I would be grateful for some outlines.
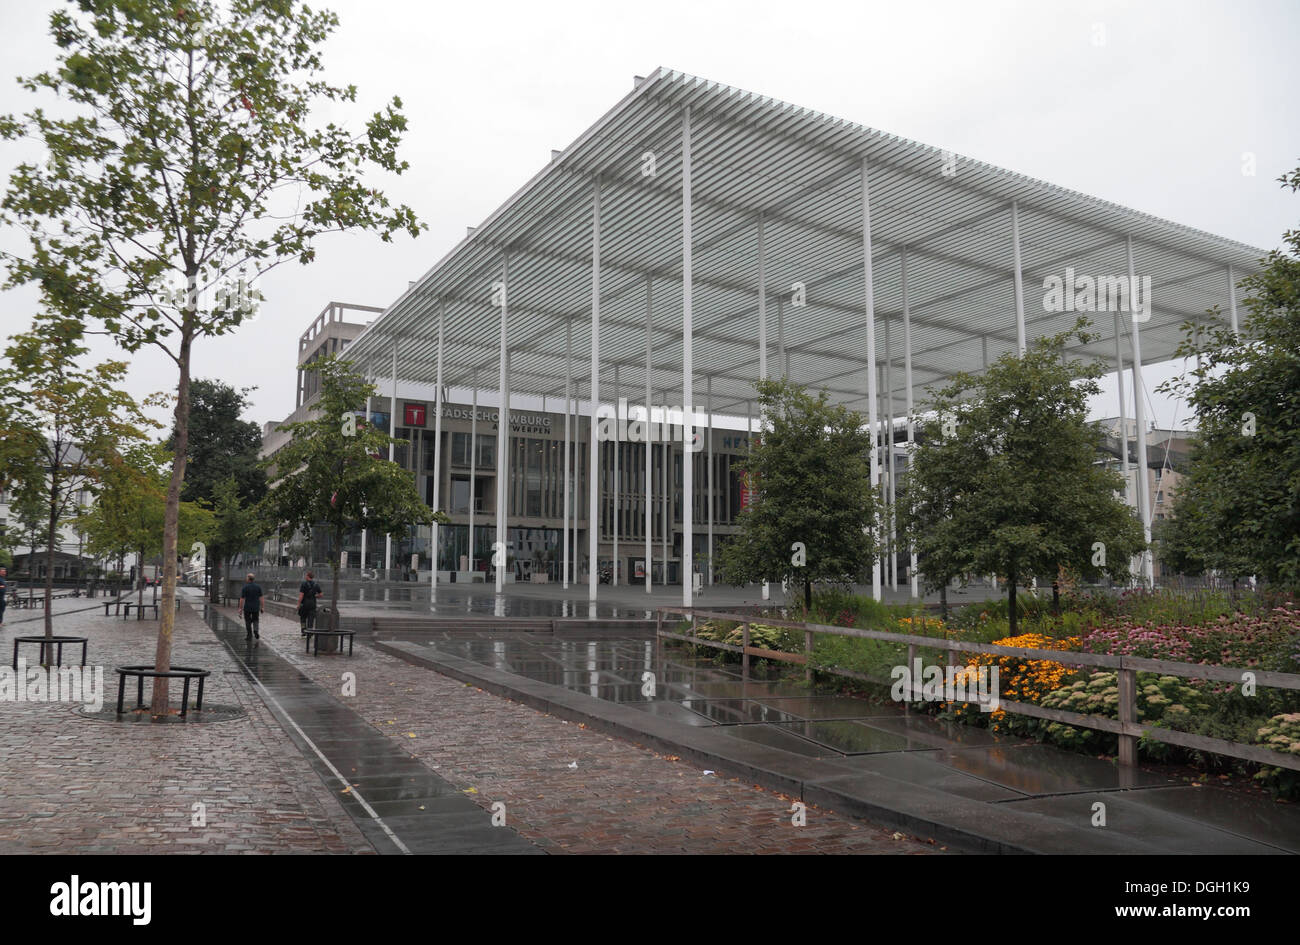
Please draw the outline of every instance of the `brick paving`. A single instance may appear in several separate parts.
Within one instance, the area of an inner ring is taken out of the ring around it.
[[[736,780],[709,774],[691,764],[545,714],[379,652],[358,639],[354,657],[306,655],[295,621],[266,615],[262,621],[262,646],[269,646],[448,781],[460,787],[485,809],[497,800],[504,803],[509,824],[550,853],[941,853],[940,846],[894,833],[867,822],[809,806],[806,827],[792,826],[791,798]],[[341,694],[345,671],[356,675],[356,696]]]
[[[791,825],[791,799],[734,779],[705,774],[693,765],[544,714],[391,657],[359,641],[354,658],[305,656],[296,622],[267,615],[262,621],[262,647],[270,647],[486,810],[501,800],[511,827],[552,853],[936,853],[943,848],[849,817],[809,806],[805,828]],[[195,611],[187,603],[178,614],[174,663],[212,668],[204,701],[243,707],[247,719],[200,725],[119,724],[85,719],[69,703],[0,703],[0,853],[372,853],[373,849]],[[57,602],[55,632],[90,637],[89,664],[105,666],[105,704],[116,698],[115,664],[150,662],[158,623],[102,616],[102,606],[76,599]],[[0,654],[11,654],[13,636],[41,633],[40,613],[10,610],[0,633]],[[343,672],[356,673],[356,697],[341,696]],[[192,804],[206,804],[206,827],[191,827]]]
[[[211,668],[204,703],[237,704],[249,715],[246,719],[201,725],[119,724],[85,719],[68,703],[0,703],[0,853],[370,853],[375,852],[271,714],[231,658],[191,607],[183,605],[178,615],[173,662]],[[102,602],[91,611],[83,598],[56,602],[55,633],[89,636],[88,666],[103,665],[106,706],[116,699],[115,665],[152,662],[158,621],[103,617]],[[0,652],[8,665],[14,636],[43,633],[40,611],[18,611],[10,607],[0,631]],[[205,804],[206,827],[191,826],[194,803]],[[35,646],[23,648],[28,660],[35,660]],[[172,702],[179,700],[179,684],[173,683]]]

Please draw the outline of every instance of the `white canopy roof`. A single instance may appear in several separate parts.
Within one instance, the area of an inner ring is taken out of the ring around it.
[[[758,229],[764,219],[769,375],[782,374],[779,348],[785,348],[791,380],[830,391],[832,399],[861,409],[866,398],[866,334],[861,177],[863,159],[869,168],[877,359],[891,359],[895,403],[902,403],[902,254],[906,249],[914,387],[920,404],[928,387],[959,370],[976,371],[1017,345],[1011,207],[1018,206],[1027,335],[1030,339],[1069,328],[1075,313],[1043,311],[1043,280],[1053,275],[1127,276],[1126,238],[1132,238],[1136,274],[1150,277],[1155,311],[1140,327],[1144,363],[1169,360],[1184,336],[1180,325],[1218,304],[1228,313],[1230,265],[1237,278],[1256,269],[1265,251],[817,112],[663,68],[648,77],[421,277],[353,342],[347,352],[380,377],[389,374],[393,341],[398,343],[398,376],[408,381],[435,382],[439,303],[445,306],[444,385],[496,387],[500,309],[492,307],[491,288],[507,266],[511,392],[563,396],[567,331],[571,326],[574,380],[589,377],[594,180],[601,181],[601,399],[612,400],[613,367],[618,364],[623,394],[636,402],[645,384],[647,286],[651,294],[653,391],[680,392],[682,363],[682,111],[689,105],[692,125],[693,359],[697,405],[711,377],[716,412],[743,411],[758,373]],[[1114,359],[1114,317],[1108,311],[1092,318],[1101,340],[1072,350],[1076,356]],[[794,282],[806,285],[806,306],[791,307],[791,290]]]

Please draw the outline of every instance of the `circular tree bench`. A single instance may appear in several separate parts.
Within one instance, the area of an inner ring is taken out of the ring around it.
[[[125,679],[129,676],[137,678],[137,702],[134,709],[144,708],[143,695],[143,683],[145,678],[179,678],[184,681],[183,694],[180,716],[185,717],[188,710],[188,698],[191,680],[198,679],[198,687],[195,707],[196,711],[201,711],[205,679],[210,675],[210,671],[191,667],[175,667],[167,671],[157,671],[151,666],[125,666],[114,669],[119,676],[119,687],[117,703],[117,711],[119,716],[123,711]]]
[[[355,631],[349,630],[327,630],[307,629],[302,632],[305,637],[305,651],[314,650],[313,655],[319,655],[320,637],[326,637],[329,641],[338,640],[337,650],[341,653],[342,638],[347,638],[349,648],[348,653],[350,657],[353,653]],[[327,644],[327,654],[332,651],[331,647]]]
[[[19,645],[23,643],[35,643],[39,645],[39,664],[44,665],[46,661],[46,644],[56,646],[56,666],[62,666],[62,651],[64,643],[80,644],[82,648],[81,661],[80,666],[86,666],[87,641],[86,637],[60,635],[49,637],[43,636],[25,636],[15,637],[13,641],[13,658],[11,667],[16,670],[18,661]]]

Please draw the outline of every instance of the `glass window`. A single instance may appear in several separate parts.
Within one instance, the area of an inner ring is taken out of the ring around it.
[[[469,452],[469,434],[457,432],[452,434],[452,463],[456,465],[469,465],[470,461]]]
[[[496,437],[492,435],[477,434],[478,446],[477,466],[481,467],[490,467],[495,466],[496,462],[495,449],[496,451]]]

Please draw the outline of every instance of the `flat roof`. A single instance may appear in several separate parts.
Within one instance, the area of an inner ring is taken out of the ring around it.
[[[1056,333],[1074,324],[1075,313],[1043,310],[1043,279],[1073,270],[1094,276],[1127,276],[1126,238],[1132,238],[1136,274],[1150,277],[1154,313],[1141,327],[1143,363],[1170,360],[1183,338],[1181,325],[1219,304],[1227,321],[1228,267],[1239,277],[1258,270],[1262,250],[855,123],[660,67],[473,230],[374,320],[348,348],[348,355],[385,377],[397,340],[399,379],[435,383],[439,304],[445,305],[444,385],[497,388],[500,309],[491,306],[492,283],[501,279],[507,254],[511,393],[563,397],[568,332],[572,334],[573,376],[584,387],[589,374],[594,179],[601,181],[601,400],[612,401],[613,368],[618,364],[622,393],[635,403],[645,387],[647,289],[650,296],[653,392],[680,392],[682,363],[682,110],[692,111],[693,359],[695,401],[701,406],[711,378],[715,412],[744,411],[758,373],[758,234],[760,213],[764,222],[769,375],[783,373],[777,347],[784,345],[790,380],[829,391],[833,400],[860,409],[866,405],[866,329],[860,173],[864,158],[869,168],[876,349],[882,385],[887,357],[897,413],[903,400],[902,254],[906,250],[914,388],[918,405],[929,387],[959,371],[977,371],[1017,345],[1010,205],[1018,206],[1027,338]],[[1071,355],[1114,361],[1114,317],[1093,315],[1098,341],[1071,349]],[[791,307],[795,282],[806,286],[806,306]],[[654,154],[655,174],[644,174],[646,153]]]

